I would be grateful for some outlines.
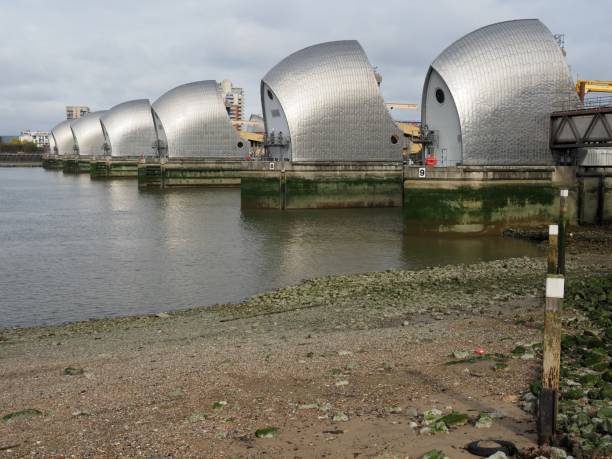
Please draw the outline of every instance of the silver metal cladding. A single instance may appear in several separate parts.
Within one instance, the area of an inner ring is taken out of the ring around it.
[[[56,143],[53,134],[53,132],[50,132],[49,139],[49,154],[56,154]]]
[[[398,161],[402,159],[402,133],[396,126],[386,108],[378,86],[374,70],[360,44],[353,40],[330,42],[316,45],[300,50],[284,59],[267,73],[262,80],[261,95],[268,140],[272,134],[278,140],[279,130],[285,126],[288,131],[283,133],[283,141],[289,144],[288,158],[295,162],[324,161]]]
[[[169,157],[213,157],[217,158],[230,157],[242,157],[248,154],[248,143],[240,138],[229,117],[219,88],[215,80],[206,80],[181,85],[165,93],[154,102],[152,106],[160,121],[166,138]]]
[[[57,151],[57,155],[72,155],[76,154],[73,134],[71,128],[71,124],[73,120],[65,120],[54,127],[51,131]]]
[[[100,116],[100,119],[105,137],[105,141],[110,148],[110,154],[114,157],[156,156],[158,152],[156,148],[158,141],[150,103],[145,98],[122,103],[115,106]]]
[[[74,120],[71,126],[76,144],[77,144],[79,155],[88,156],[103,155],[104,151],[103,147],[105,140],[100,121],[100,117],[107,111],[91,112],[85,116]]]
[[[570,72],[562,50],[549,29],[536,18],[503,22],[487,26],[468,34],[451,45],[438,56],[432,64],[424,85],[422,107],[422,121],[432,130],[440,132],[440,144],[437,149],[439,155],[446,148],[448,157],[466,165],[506,164],[510,165],[551,164],[553,160],[549,147],[549,115],[559,103],[576,96]],[[454,133],[453,116],[459,119],[458,134]],[[444,129],[449,135],[444,138]]]

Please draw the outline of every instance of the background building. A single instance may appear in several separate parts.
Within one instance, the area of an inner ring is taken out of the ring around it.
[[[563,102],[571,98],[577,99],[569,69],[562,50],[552,33],[537,19],[502,22],[481,28],[456,41],[440,54],[431,65],[424,83],[421,122],[432,133],[429,151],[435,155],[439,165],[539,165],[552,164],[553,158],[549,147],[550,115]]]
[[[356,40],[323,43],[303,49],[285,58],[265,75],[261,84],[261,96],[266,132],[266,147],[268,155],[277,159],[288,159],[295,162],[322,161],[402,161],[402,131],[396,126],[384,103],[374,70],[360,44]]]
[[[31,142],[36,144],[38,148],[45,148],[49,143],[49,137],[50,133],[45,131],[34,131],[26,130],[21,132],[19,139],[20,142]]]
[[[77,119],[82,117],[86,115],[90,112],[90,108],[85,106],[66,106],[66,119],[68,120]]]
[[[234,87],[231,81],[227,80],[222,80],[218,85],[222,95],[227,112],[231,120],[235,121],[242,120],[244,115],[244,93],[242,88]]]

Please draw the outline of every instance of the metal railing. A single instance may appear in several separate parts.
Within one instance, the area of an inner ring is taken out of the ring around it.
[[[601,108],[612,107],[612,95],[607,95],[603,96],[595,96],[587,97],[582,103],[577,97],[573,96],[568,97],[568,99],[559,101],[553,104],[553,111],[574,111],[594,109]]]

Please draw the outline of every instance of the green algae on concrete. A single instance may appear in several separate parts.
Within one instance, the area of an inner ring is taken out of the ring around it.
[[[112,159],[109,158],[101,160],[92,160],[90,164],[90,175],[92,179],[105,178],[136,178],[138,175],[138,165],[139,161],[136,159]]]
[[[326,176],[302,177],[287,173],[285,191],[286,209],[323,208],[363,207],[398,207],[402,205],[402,185],[401,176],[397,175],[393,176],[386,175],[376,176],[365,175],[360,177],[344,176],[340,175]]]
[[[544,224],[556,220],[558,213],[559,189],[552,184],[517,183],[515,184],[487,184],[477,183],[476,186],[463,183],[452,187],[416,187],[406,186],[404,193],[404,212],[407,219],[418,226],[434,228],[443,231],[484,231],[510,223]]]
[[[245,209],[282,209],[281,194],[281,183],[279,175],[261,176],[243,176],[241,180],[241,207]]]
[[[42,167],[45,169],[50,170],[62,170],[63,168],[63,160],[59,157],[55,156],[51,156],[49,157],[43,157],[42,163]]]

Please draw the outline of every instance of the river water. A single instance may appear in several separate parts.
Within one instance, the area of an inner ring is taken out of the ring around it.
[[[70,175],[38,168],[0,168],[0,327],[27,326],[123,315],[150,313],[241,300],[253,294],[296,283],[304,279],[340,273],[353,273],[394,269],[413,269],[427,266],[540,254],[540,249],[526,242],[493,237],[479,238],[446,238],[434,235],[413,234],[403,221],[401,209],[358,209],[286,211],[241,211],[239,189],[188,189],[157,191],[139,191],[135,180],[91,181],[88,175]]]

